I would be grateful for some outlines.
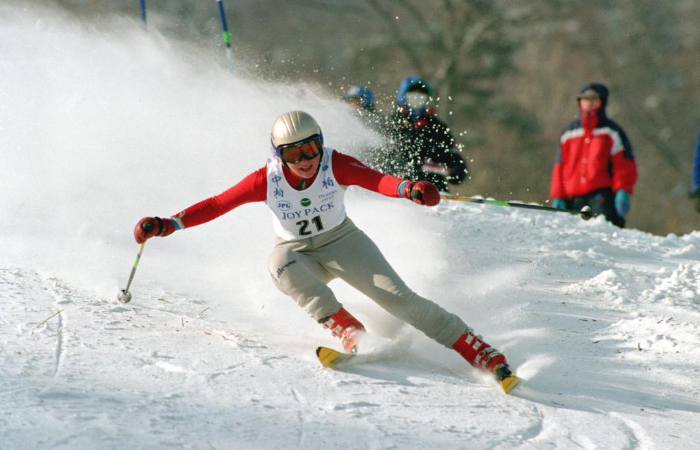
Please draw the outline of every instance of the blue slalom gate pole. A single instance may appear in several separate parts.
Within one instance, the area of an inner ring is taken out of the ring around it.
[[[226,47],[226,51],[229,69],[232,73],[234,72],[233,51],[232,53],[230,34],[228,28],[224,9],[222,0],[217,0],[222,26],[222,35],[224,43]]]
[[[144,28],[145,28],[147,23],[146,18],[146,0],[140,0],[141,12],[141,19],[143,23]]]

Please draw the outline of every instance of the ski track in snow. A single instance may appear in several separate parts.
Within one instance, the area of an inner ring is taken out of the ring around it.
[[[317,345],[340,345],[271,285],[265,264],[273,235],[268,212],[261,205],[246,205],[216,221],[150,241],[131,289],[135,299],[125,306],[115,300],[136,254],[131,231],[138,218],[151,214],[165,215],[223,190],[256,168],[250,150],[260,148],[260,165],[267,154],[269,125],[284,110],[306,109],[321,120],[327,142],[342,151],[377,142],[337,102],[314,87],[273,84],[231,75],[226,68],[208,64],[220,56],[201,47],[167,41],[155,29],[145,32],[139,24],[112,17],[99,25],[77,23],[53,10],[0,6],[0,43],[1,60],[0,147],[3,151],[0,244],[0,448],[367,449],[441,448],[530,449],[668,449],[696,447],[700,407],[700,233],[662,237],[615,228],[599,218],[584,222],[568,215],[453,202],[427,208],[350,188],[347,195],[348,214],[377,244],[412,288],[458,315],[506,355],[524,382],[506,397],[491,378],[468,368],[461,358],[392,318],[363,296],[339,282],[330,283],[335,293],[372,333],[364,348],[377,348],[361,363],[334,372],[321,367],[313,353]]]

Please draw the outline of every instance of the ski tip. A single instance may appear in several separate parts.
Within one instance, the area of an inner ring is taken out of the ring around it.
[[[341,357],[340,353],[332,349],[325,347],[318,347],[316,350],[317,357],[323,366],[329,368],[333,367],[336,363],[336,359],[339,359]]]
[[[520,383],[521,379],[519,378],[514,374],[500,381],[500,384],[503,390],[506,394],[510,392],[513,389]]]
[[[347,354],[325,347],[318,347],[316,351],[316,355],[323,366],[329,368],[333,368],[339,364],[350,359],[354,355]]]

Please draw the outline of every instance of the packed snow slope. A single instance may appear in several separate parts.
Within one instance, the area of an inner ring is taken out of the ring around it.
[[[508,397],[493,382],[468,367],[459,356],[389,316],[366,298],[338,281],[331,284],[342,303],[367,326],[383,359],[337,372],[322,368],[313,354],[317,345],[339,346],[333,338],[271,284],[265,262],[273,240],[270,216],[263,204],[246,205],[210,223],[147,242],[132,288],[133,302],[119,305],[115,297],[125,285],[137,251],[131,229],[143,215],[167,216],[225,189],[265,162],[270,124],[288,109],[305,109],[319,119],[328,145],[351,153],[375,140],[341,105],[314,86],[272,84],[228,73],[221,52],[173,43],[127,19],[88,24],[69,21],[55,11],[0,9],[0,321],[0,448],[304,448],[587,448],[696,448],[700,408],[700,233],[659,237],[632,230],[618,230],[599,218],[586,222],[570,215],[450,202],[431,209],[350,187],[347,197],[349,214],[375,241],[412,288],[460,316],[507,356],[525,382]]]

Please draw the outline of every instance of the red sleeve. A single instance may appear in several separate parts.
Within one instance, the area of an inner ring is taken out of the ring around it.
[[[563,183],[561,171],[562,171],[562,145],[561,143],[557,150],[556,157],[552,172],[550,187],[550,199],[560,198],[561,199],[566,199],[567,197],[565,193]]]
[[[333,165],[333,170],[335,177],[340,184],[346,186],[355,185],[391,197],[401,197],[398,191],[398,187],[403,179],[382,173],[368,167],[357,159],[334,150],[332,161]]]
[[[180,221],[187,228],[205,223],[214,219],[230,211],[243,204],[253,202],[265,201],[267,193],[267,167],[263,167],[247,176],[235,185],[217,196],[211,197],[193,205],[173,217]]]
[[[550,187],[550,199],[560,198],[561,199],[566,199],[566,196],[564,192],[563,185],[561,179],[561,164],[557,162],[553,166],[551,182]]]
[[[612,172],[612,188],[614,192],[622,189],[632,194],[637,180],[638,174],[636,163],[633,155],[631,143],[622,128],[611,120],[612,124],[610,136],[613,142],[610,150],[611,154]]]
[[[637,180],[638,174],[635,160],[628,157],[621,151],[612,156],[613,173],[612,188],[614,192],[616,192],[621,189],[626,191],[630,194],[634,194],[634,187]]]

